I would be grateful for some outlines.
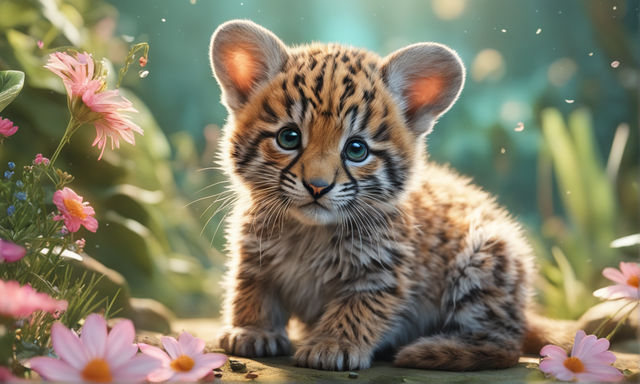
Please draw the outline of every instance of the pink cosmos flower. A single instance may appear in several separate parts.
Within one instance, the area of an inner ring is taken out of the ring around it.
[[[0,135],[7,137],[11,136],[17,132],[18,128],[11,120],[0,117]]]
[[[640,291],[639,287],[640,283],[640,265],[634,263],[620,262],[620,270],[613,268],[605,268],[603,271],[603,275],[617,284],[596,290],[593,294],[597,297],[607,299],[617,299],[621,298],[640,299]]]
[[[163,346],[167,352],[163,351],[159,348],[142,343],[137,344],[143,353],[158,359],[162,360],[162,367],[152,372],[147,376],[147,380],[152,382],[173,381],[185,381],[194,382],[204,377],[214,369],[223,365],[227,359],[226,355],[214,353],[202,353],[205,345],[204,339],[196,338],[187,332],[183,332],[177,341],[172,337],[164,336],[161,338]]]
[[[45,166],[49,164],[50,160],[42,155],[41,153],[38,153],[34,159],[33,162],[34,165],[38,165],[41,164],[45,165]]]
[[[110,140],[112,149],[119,147],[120,138],[131,144],[135,144],[134,132],[143,135],[143,130],[129,119],[124,113],[137,111],[129,100],[119,94],[118,90],[106,91],[106,84],[102,72],[88,53],[77,53],[73,56],[63,52],[56,52],[51,54],[48,63],[44,66],[63,79],[74,117],[80,123],[89,123],[95,126],[97,135],[92,145],[97,146],[101,151],[99,161],[104,153],[108,138]]]
[[[7,262],[13,262],[17,261],[21,259],[25,256],[26,252],[25,248],[12,242],[6,240],[0,239],[0,263]]]
[[[68,303],[64,300],[56,300],[44,293],[40,293],[34,290],[31,286],[27,285],[22,286],[16,281],[6,281],[0,280],[0,316],[18,318],[29,317],[33,312],[41,310],[54,314],[66,310]]]
[[[615,355],[608,350],[610,344],[608,340],[604,338],[599,339],[593,335],[586,335],[583,330],[579,330],[576,334],[570,357],[567,357],[566,351],[559,347],[554,345],[547,345],[541,349],[540,354],[543,358],[539,366],[541,371],[554,377],[558,380],[567,381],[578,380],[576,381],[610,382],[622,380],[623,376],[621,372],[611,365],[616,359]]]
[[[55,192],[53,197],[53,201],[62,215],[57,215],[52,219],[57,220],[64,220],[65,226],[70,232],[77,232],[82,224],[88,230],[95,233],[98,227],[98,222],[93,216],[95,212],[88,202],[83,202],[83,198],[75,193],[72,189],[66,187]]]
[[[131,320],[121,320],[108,333],[106,321],[101,315],[91,314],[86,318],[80,337],[60,323],[53,323],[51,334],[53,348],[59,359],[48,357],[36,357],[29,360],[30,367],[47,380],[62,382],[143,382],[147,375],[159,367],[161,363],[158,359],[137,353],[138,349],[134,343],[135,330]]]

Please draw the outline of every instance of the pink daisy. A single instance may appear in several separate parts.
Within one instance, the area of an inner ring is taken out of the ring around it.
[[[56,300],[44,293],[40,293],[34,290],[31,286],[27,285],[22,286],[16,281],[6,281],[0,280],[0,317],[24,318],[30,316],[33,312],[41,310],[54,314],[66,310],[68,303],[64,300]]]
[[[26,252],[25,248],[12,242],[6,240],[0,239],[0,263],[7,262],[13,262],[17,261],[21,259],[25,256]]]
[[[543,358],[539,366],[541,371],[554,377],[558,380],[567,381],[575,380],[580,381],[610,382],[622,380],[623,376],[621,372],[611,365],[616,359],[615,355],[608,350],[610,344],[608,340],[604,338],[599,339],[593,335],[586,335],[583,330],[579,330],[576,334],[570,358],[565,350],[555,345],[547,345],[541,349],[540,354]]]
[[[6,137],[12,136],[12,135],[16,133],[18,129],[11,120],[0,117],[0,135]]]
[[[131,144],[135,144],[134,132],[142,135],[144,131],[124,114],[137,111],[129,100],[119,94],[118,90],[106,91],[106,83],[99,67],[88,53],[77,53],[73,56],[63,52],[56,52],[51,54],[48,63],[44,66],[62,78],[69,98],[73,116],[80,124],[89,123],[95,126],[97,135],[92,145],[101,149],[99,161],[103,155],[108,139],[110,139],[112,149],[119,147],[120,138]]]
[[[603,275],[617,284],[596,290],[593,294],[597,297],[607,299],[617,299],[621,298],[640,299],[640,291],[639,287],[640,283],[640,265],[634,263],[620,262],[620,270],[613,268],[605,268],[603,271]]]
[[[183,332],[177,341],[174,337],[163,336],[161,339],[166,352],[156,347],[141,343],[137,344],[143,353],[161,360],[162,362],[162,367],[150,373],[147,378],[150,382],[175,381],[185,381],[194,382],[204,377],[214,369],[223,365],[227,359],[226,355],[214,353],[202,353],[205,345],[204,339],[196,338],[187,332]]]
[[[53,323],[51,337],[54,350],[59,359],[48,357],[36,357],[29,360],[30,367],[47,380],[62,382],[92,382],[96,383],[115,382],[142,382],[150,372],[158,368],[161,364],[160,360],[141,354],[137,354],[138,349],[134,343],[135,330],[131,320],[123,320],[119,322],[108,332],[106,322],[102,316],[97,314],[91,314],[86,318],[80,337],[60,323]]]
[[[88,230],[95,233],[98,227],[98,222],[93,216],[95,212],[88,202],[83,202],[83,198],[75,193],[72,189],[66,187],[55,192],[53,197],[53,201],[62,215],[57,215],[52,219],[57,220],[64,220],[65,227],[71,232],[77,232],[82,224]]]

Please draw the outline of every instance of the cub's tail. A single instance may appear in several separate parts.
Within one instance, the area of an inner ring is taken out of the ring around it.
[[[548,344],[552,344],[557,345],[565,349],[570,349],[573,343],[574,336],[579,328],[578,321],[552,319],[536,314],[532,311],[526,312],[527,327],[522,348],[522,353],[527,354],[533,354],[538,355],[542,347]]]

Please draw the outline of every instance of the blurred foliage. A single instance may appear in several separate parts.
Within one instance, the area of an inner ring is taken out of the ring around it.
[[[88,147],[94,133],[89,129],[76,135],[63,160],[78,179],[78,191],[94,204],[102,226],[96,236],[88,237],[87,252],[125,275],[134,295],[158,298],[181,315],[208,315],[217,313],[218,283],[223,264],[224,231],[222,222],[232,197],[225,192],[225,179],[212,163],[226,112],[219,102],[219,89],[211,77],[207,48],[211,34],[218,24],[233,18],[249,18],[274,31],[287,45],[328,40],[363,47],[384,55],[416,41],[438,41],[457,49],[468,69],[467,83],[459,101],[440,121],[427,141],[433,161],[447,162],[492,193],[527,226],[541,263],[541,300],[548,315],[575,317],[594,301],[589,294],[603,283],[599,269],[637,256],[638,246],[614,250],[608,245],[615,238],[639,232],[638,129],[639,3],[634,0],[589,0],[518,2],[506,0],[409,0],[391,3],[385,0],[324,1],[238,0],[221,2],[202,0],[0,0],[0,69],[22,69],[27,75],[24,93],[2,113],[21,126],[22,134],[11,139],[10,153],[0,153],[0,161],[30,158],[37,152],[51,153],[67,119],[61,83],[41,67],[51,49],[72,45],[108,58],[114,65],[121,65],[130,44],[149,41],[148,76],[135,76],[135,68],[121,83],[141,98],[125,92],[141,112],[136,122],[146,130],[135,147],[125,146],[96,163],[97,151]],[[618,126],[627,126],[623,150],[611,150]],[[41,39],[45,48],[36,48]]]
[[[144,136],[137,138],[135,147],[124,144],[118,152],[106,152],[102,161],[97,161],[98,150],[90,146],[95,133],[90,127],[78,132],[57,163],[75,175],[74,187],[96,210],[100,228],[96,234],[88,234],[86,252],[107,266],[119,271],[126,279],[134,296],[155,298],[182,315],[212,315],[218,312],[217,280],[221,272],[222,257],[199,236],[200,224],[185,207],[186,203],[180,196],[173,178],[169,144],[154,118],[142,102],[123,88],[122,93],[131,100],[140,112],[133,118],[145,131]],[[61,80],[42,67],[49,53],[70,46],[93,53],[95,57],[105,56],[116,64],[126,56],[127,43],[111,35],[109,25],[115,25],[116,10],[106,3],[86,0],[55,1],[51,0],[1,0],[0,5],[0,70],[11,69],[25,71],[26,80],[23,92],[2,114],[10,118],[21,128],[2,148],[0,160],[29,164],[38,151],[49,157],[63,133],[68,116],[66,101]],[[110,68],[111,81],[115,80],[115,71]],[[42,48],[38,48],[38,41],[42,41]]]

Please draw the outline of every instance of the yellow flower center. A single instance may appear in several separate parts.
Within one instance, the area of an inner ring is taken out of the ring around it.
[[[190,357],[186,355],[180,355],[180,356],[173,360],[170,364],[171,368],[175,371],[180,372],[189,372],[193,367],[195,363],[193,359]]]
[[[627,279],[627,284],[636,288],[639,288],[640,284],[640,277],[637,275],[633,275]]]
[[[104,359],[97,358],[90,361],[85,367],[81,373],[83,380],[90,382],[103,383],[112,382],[112,376],[108,364]]]
[[[570,357],[565,360],[563,364],[566,368],[575,373],[579,373],[584,372],[585,368],[583,364],[579,358],[575,357]]]
[[[69,211],[69,213],[76,218],[85,219],[87,216],[84,211],[84,207],[81,203],[76,200],[70,199],[65,199],[63,200],[65,208]]]

